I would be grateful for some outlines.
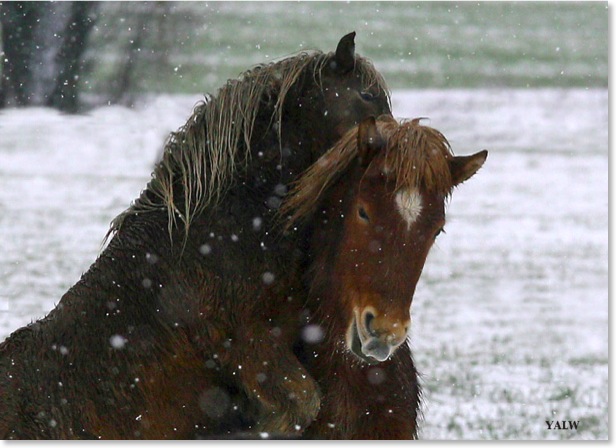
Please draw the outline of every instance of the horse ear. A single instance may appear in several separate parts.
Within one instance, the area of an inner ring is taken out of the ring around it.
[[[377,128],[375,118],[371,116],[361,122],[358,127],[358,155],[359,161],[362,167],[367,167],[377,153],[384,147],[385,143]]]
[[[336,69],[342,73],[346,73],[350,71],[354,68],[355,60],[355,46],[354,39],[356,34],[354,31],[342,37],[337,46],[335,54]]]
[[[453,185],[456,186],[472,177],[483,165],[488,155],[488,151],[484,150],[469,156],[457,156],[452,158],[449,162]]]

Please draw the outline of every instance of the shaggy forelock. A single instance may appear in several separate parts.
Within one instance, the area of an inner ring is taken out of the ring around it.
[[[420,119],[397,121],[391,118],[377,120],[378,131],[386,140],[385,153],[376,155],[371,163],[380,163],[382,171],[395,181],[395,190],[408,189],[417,189],[448,196],[454,188],[449,165],[449,161],[453,156],[449,143],[442,133],[435,129],[420,124]],[[287,228],[311,215],[321,201],[324,194],[349,168],[358,157],[358,125],[345,134],[341,139],[300,177],[281,208],[282,216],[288,215]]]

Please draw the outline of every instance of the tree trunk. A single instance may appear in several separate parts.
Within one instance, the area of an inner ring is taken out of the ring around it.
[[[84,55],[88,37],[95,20],[96,2],[3,2],[0,6],[0,22],[2,26],[2,39],[4,50],[2,66],[2,81],[0,85],[0,107],[10,107],[32,105],[53,107],[68,112],[74,112],[79,108],[78,93],[79,78],[85,67]]]
[[[23,106],[29,104],[30,100],[29,90],[31,83],[31,56],[34,52],[34,30],[39,14],[35,3],[3,2],[0,6],[0,18],[2,29],[2,41],[4,50],[2,60],[2,79],[0,85],[0,106]]]

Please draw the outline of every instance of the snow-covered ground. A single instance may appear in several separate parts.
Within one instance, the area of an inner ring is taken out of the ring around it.
[[[542,90],[431,90],[394,92],[393,104],[396,117],[430,117],[429,124],[445,133],[457,155],[487,149],[491,152],[483,169],[455,192],[448,209],[447,233],[440,237],[429,258],[414,300],[411,343],[424,387],[424,422],[420,433],[423,439],[608,439],[608,94],[607,90],[546,89]],[[199,96],[155,96],[134,110],[118,107],[103,107],[81,116],[66,116],[49,109],[4,110],[0,114],[0,337],[46,314],[95,259],[111,219],[128,206],[147,182],[167,133],[184,123]],[[578,431],[547,430],[546,420],[579,420]]]

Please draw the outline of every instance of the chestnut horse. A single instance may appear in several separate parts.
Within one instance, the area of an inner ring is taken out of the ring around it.
[[[353,33],[344,36],[333,53],[306,52],[247,71],[197,107],[185,125],[169,137],[162,158],[140,198],[113,222],[109,243],[97,260],[45,318],[14,332],[0,347],[0,439],[36,438],[55,439],[79,438],[148,439],[207,437],[250,430],[298,433],[318,414],[320,394],[317,386],[291,350],[299,323],[297,316],[303,304],[295,293],[301,285],[299,268],[304,256],[294,234],[280,235],[273,224],[288,185],[351,128],[367,116],[390,113],[389,93],[383,79],[368,60],[355,54]]]
[[[392,118],[384,117],[378,120],[367,119],[343,138],[301,177],[282,209],[291,216],[288,226],[291,232],[307,232],[311,258],[307,268],[307,321],[296,350],[322,391],[321,408],[316,421],[309,426],[304,434],[306,438],[359,439],[412,439],[417,437],[417,419],[420,396],[416,370],[406,341],[411,323],[410,310],[415,289],[431,246],[445,225],[445,204],[454,187],[473,176],[488,157],[486,150],[465,158],[453,156],[447,141],[441,133],[414,120],[399,124]]]

